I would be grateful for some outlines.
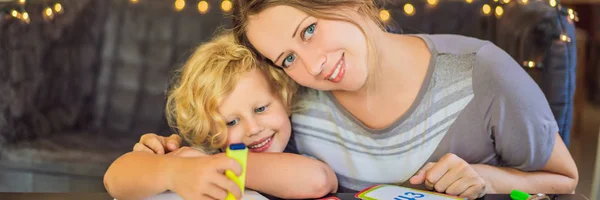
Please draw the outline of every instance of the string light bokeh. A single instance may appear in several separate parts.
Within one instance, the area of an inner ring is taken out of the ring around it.
[[[504,12],[504,10],[502,6],[497,6],[495,9],[495,16],[498,18],[502,17],[502,16]]]
[[[186,3],[185,0],[176,0],[174,3],[174,7],[176,11],[182,11],[185,7]]]
[[[203,0],[201,1],[199,1],[198,6],[197,5],[198,11],[202,14],[204,14],[208,12],[209,6],[208,2]]]
[[[390,17],[391,16],[389,11],[385,9],[381,9],[383,10],[380,10],[379,15],[380,19],[384,22],[385,22],[389,21]]]
[[[228,12],[232,9],[232,5],[231,1],[227,0],[223,0],[221,4],[221,9],[226,12]]]
[[[31,16],[26,10],[27,4],[31,3],[27,0],[14,0],[14,7],[4,8],[3,12],[15,19],[21,20],[23,23],[28,24],[31,22]],[[491,2],[483,4],[480,10],[482,15],[487,16],[493,15],[497,18],[501,18],[505,13],[503,6],[511,2],[511,0],[485,0]],[[205,14],[209,12],[213,1],[203,0],[167,0],[173,2],[173,7],[176,12],[183,11],[188,3],[196,4],[197,12],[201,14]],[[42,10],[41,16],[44,20],[49,21],[58,17],[58,15],[64,12],[63,5],[57,0],[50,0],[46,1],[42,1],[45,5]],[[571,23],[579,21],[577,12],[570,8],[561,7],[557,0],[535,0],[546,2],[550,6],[557,9],[562,15],[567,16]],[[408,17],[416,16],[420,12],[412,3],[406,3],[401,6],[403,14]],[[379,17],[382,22],[386,23],[393,19],[393,13],[384,7],[379,9]],[[231,12],[234,3],[230,0],[221,0],[218,6],[222,12]],[[426,0],[428,8],[433,8],[446,0]],[[541,67],[534,61],[524,61],[523,66],[529,68]],[[563,42],[571,42],[572,39],[566,34],[562,33],[557,39]],[[133,5],[150,0],[125,0]],[[532,0],[514,0],[521,4],[528,4]],[[464,0],[464,3],[471,4],[477,1],[483,0]]]
[[[429,5],[433,6],[437,5],[438,1],[439,0],[427,0],[427,1]]]
[[[483,14],[487,16],[490,15],[491,11],[491,6],[487,4],[484,4],[482,8],[482,10]]]
[[[58,13],[62,13],[63,12],[63,8],[61,4],[59,3],[55,3],[54,6],[54,11]]]
[[[8,7],[1,8],[5,13],[9,15],[13,18],[17,19],[26,24],[31,23],[32,18],[32,14],[26,11],[27,5],[31,3],[27,0],[15,0],[13,4],[8,4],[12,7]],[[63,9],[62,4],[56,1],[42,1],[41,3],[36,1],[36,3],[45,5],[41,11],[41,18],[46,21],[53,20],[57,14],[63,13]]]
[[[407,16],[412,16],[416,14],[415,11],[415,9],[413,5],[409,3],[408,3],[404,5],[403,8],[404,11]]]

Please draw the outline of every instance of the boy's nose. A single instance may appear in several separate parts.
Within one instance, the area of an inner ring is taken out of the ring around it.
[[[260,124],[256,119],[248,119],[250,120],[246,120],[246,135],[247,137],[251,137],[260,133],[263,129],[263,128]]]

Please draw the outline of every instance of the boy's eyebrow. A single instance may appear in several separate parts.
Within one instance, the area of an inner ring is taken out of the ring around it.
[[[310,15],[308,15],[299,22],[292,35],[292,38],[295,38],[296,35],[300,26],[309,16]],[[277,63],[277,62],[281,57],[282,55],[283,57],[284,52],[282,52],[274,61],[273,59],[273,63]]]
[[[225,121],[229,120],[227,119],[231,117],[231,114],[227,114],[227,115],[220,113],[219,114],[223,120],[224,119]]]

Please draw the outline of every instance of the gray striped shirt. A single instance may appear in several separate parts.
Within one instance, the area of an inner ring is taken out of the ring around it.
[[[447,153],[453,153],[470,163],[481,163],[499,166],[507,166],[526,171],[538,170],[544,166],[550,156],[558,128],[545,97],[538,86],[510,56],[490,42],[456,35],[415,35],[425,40],[432,55],[430,65],[423,85],[415,101],[408,111],[386,129],[374,130],[367,127],[355,118],[337,102],[330,92],[315,91],[304,94],[299,103],[304,109],[292,115],[294,138],[294,145],[299,153],[314,157],[329,164],[337,174],[341,191],[357,191],[378,183],[402,184],[418,171],[425,163],[437,161]]]

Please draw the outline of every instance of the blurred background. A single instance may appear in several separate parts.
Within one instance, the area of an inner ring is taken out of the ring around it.
[[[179,67],[196,46],[209,39],[221,29],[229,27],[232,1],[228,0],[0,0],[0,192],[105,192],[102,177],[110,163],[120,155],[129,152],[141,134],[151,132],[163,135],[172,133],[164,117],[165,92],[168,87],[172,70]],[[444,33],[465,35],[491,41],[509,53],[534,79],[547,97],[559,126],[561,135],[576,161],[581,177],[576,193],[589,197],[598,185],[593,185],[600,119],[600,0],[380,0],[380,17],[392,32],[411,34],[425,33],[438,34]]]

